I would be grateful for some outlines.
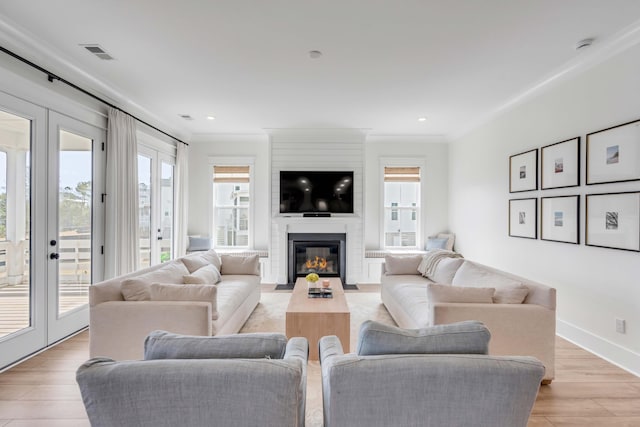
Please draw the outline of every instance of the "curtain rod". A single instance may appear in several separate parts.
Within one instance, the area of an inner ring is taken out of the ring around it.
[[[120,111],[132,117],[137,121],[171,138],[176,141],[188,146],[189,144],[174,136],[156,127],[118,107],[65,79],[60,77],[46,69],[9,50],[2,46],[0,46],[0,50],[10,56],[38,70],[47,75],[47,78],[49,82],[59,81],[80,92],[110,107]]]

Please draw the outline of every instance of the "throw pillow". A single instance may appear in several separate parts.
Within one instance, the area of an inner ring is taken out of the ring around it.
[[[160,267],[146,273],[123,280],[121,284],[121,293],[126,301],[146,301],[150,300],[149,287],[153,282],[170,283],[181,283],[184,275],[189,274],[189,271],[183,263],[179,261],[171,261],[164,264]]]
[[[446,238],[428,238],[427,241],[426,245],[426,249],[427,251],[435,249],[447,249],[447,245],[448,239]]]
[[[217,302],[217,285],[186,286],[179,284],[167,284],[153,283],[150,287],[150,301],[196,301],[209,302],[211,305],[212,320],[218,319]]]
[[[189,236],[189,240],[188,247],[187,251],[191,252],[194,251],[205,251],[211,249],[211,239],[205,237],[201,237]]]
[[[213,264],[220,272],[221,270],[221,259],[220,257],[214,249],[211,249],[200,255],[211,264]]]
[[[212,359],[235,358],[259,358],[282,359],[286,351],[287,339],[285,335],[276,333],[251,333],[235,335],[217,336],[195,336],[181,335],[163,331],[154,331],[147,336],[144,343],[144,360],[161,359]]]
[[[228,255],[223,254],[221,258],[222,262],[220,273],[224,275],[260,275],[259,258],[257,254],[248,256]]]
[[[385,270],[387,274],[394,275],[410,274],[414,275],[419,274],[418,267],[422,260],[422,255],[385,255]]]
[[[191,255],[187,256],[181,258],[181,260],[188,270],[190,274],[208,265],[212,264],[207,260],[200,254],[195,255]]]
[[[488,347],[490,339],[490,331],[479,321],[467,321],[442,325],[438,325],[421,329],[405,329],[387,325],[369,320],[363,323],[360,329],[357,346],[357,355],[409,354],[488,354]]]
[[[480,287],[494,287],[496,291],[494,302],[511,301],[508,303],[522,303],[528,293],[528,289],[520,281],[475,265],[466,260],[457,271],[452,281],[453,286]],[[524,294],[525,288],[527,292]]]
[[[215,284],[220,282],[221,278],[220,273],[214,265],[210,264],[197,270],[191,274],[183,276],[183,280],[185,284]]]
[[[445,238],[447,239],[447,243],[445,249],[450,251],[454,251],[453,250],[455,239],[455,234],[451,233],[439,233],[434,237],[439,238]]]
[[[461,258],[442,258],[438,263],[435,268],[435,272],[431,275],[430,279],[436,283],[445,284],[451,284],[457,270],[461,266],[465,260]]]
[[[433,284],[427,284],[427,296],[430,304],[435,303],[493,303],[493,296],[495,292],[495,288],[490,288],[468,287],[445,285]]]

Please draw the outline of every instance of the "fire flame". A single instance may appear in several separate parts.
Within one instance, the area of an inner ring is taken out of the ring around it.
[[[307,269],[317,269],[322,270],[326,269],[327,265],[327,261],[326,258],[322,258],[318,256],[316,256],[314,260],[308,259],[306,261],[305,265]]]

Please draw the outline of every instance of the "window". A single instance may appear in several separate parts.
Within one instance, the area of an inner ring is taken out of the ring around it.
[[[389,248],[417,248],[420,244],[419,232],[420,228],[420,166],[384,166],[384,247]]]
[[[250,213],[251,201],[251,166],[244,164],[236,165],[213,165],[213,174],[214,213],[213,217],[214,229],[214,241],[216,247],[251,247],[250,231],[251,217]]]

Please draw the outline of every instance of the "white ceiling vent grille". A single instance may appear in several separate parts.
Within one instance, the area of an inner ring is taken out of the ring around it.
[[[184,119],[190,121],[194,120],[194,119],[191,115],[187,114],[180,114],[179,116]]]
[[[103,60],[113,60],[114,58],[102,48],[102,47],[97,44],[81,44],[80,46],[84,48],[91,53]]]

